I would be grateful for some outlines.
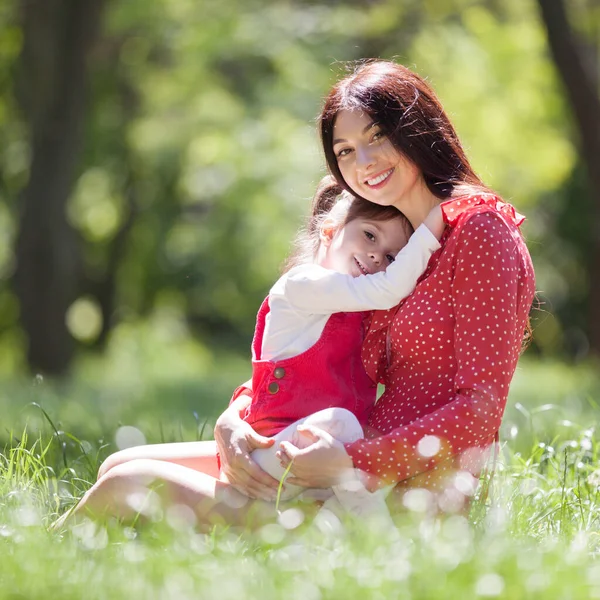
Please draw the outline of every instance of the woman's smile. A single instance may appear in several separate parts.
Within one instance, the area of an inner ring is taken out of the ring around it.
[[[421,176],[419,169],[396,149],[380,125],[369,114],[359,111],[343,110],[338,113],[334,127],[333,149],[336,156],[340,171],[346,182],[355,193],[370,201],[383,206],[393,205],[401,210],[404,206],[407,198],[413,195]]]
[[[386,185],[394,171],[394,168],[390,168],[374,177],[369,178],[365,180],[365,184],[374,189],[380,189]]]

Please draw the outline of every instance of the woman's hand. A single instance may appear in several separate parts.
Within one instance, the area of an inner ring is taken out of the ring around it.
[[[260,435],[246,422],[240,416],[240,412],[246,408],[251,401],[250,397],[242,395],[231,404],[217,420],[214,433],[219,451],[222,471],[231,485],[244,494],[252,498],[257,498],[269,501],[276,498],[279,482],[266,473],[255,463],[249,454],[254,450],[260,448],[267,448],[273,445],[274,440]]]
[[[291,471],[294,476],[286,479],[288,483],[309,488],[327,488],[340,483],[353,468],[353,463],[342,443],[333,438],[330,434],[317,427],[309,426],[298,426],[298,432],[307,437],[312,443],[301,450],[289,442],[281,442],[281,449],[277,454],[283,467],[287,468],[292,461]]]
[[[424,221],[424,223],[428,228],[431,232],[439,241],[443,234],[446,225],[444,221],[440,204],[434,206]]]

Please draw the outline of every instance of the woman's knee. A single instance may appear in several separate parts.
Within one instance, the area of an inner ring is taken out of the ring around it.
[[[82,513],[84,507],[87,515],[101,518],[111,516],[127,519],[140,515],[145,516],[150,509],[159,508],[158,497],[153,493],[154,485],[158,480],[150,460],[134,459],[129,461],[114,465],[99,477],[98,481],[88,490],[80,503],[78,512]]]
[[[97,478],[99,480],[107,474],[111,470],[117,466],[122,464],[131,460],[127,455],[127,451],[122,450],[114,453],[108,456],[103,462],[99,468]]]
[[[98,477],[96,485],[102,484],[105,487],[125,485],[126,482],[132,485],[147,486],[160,475],[156,472],[156,465],[157,461],[150,459],[130,457],[124,452],[117,452],[106,459],[99,469]]]
[[[156,478],[162,475],[160,468],[164,464],[160,461],[144,458],[133,458],[129,460],[124,460],[117,462],[100,477],[98,481],[103,480],[123,480],[128,479],[145,484],[149,483]]]
[[[119,453],[119,452],[112,454],[103,461],[98,470],[97,479],[98,481],[105,476],[107,472],[119,463],[116,457]]]

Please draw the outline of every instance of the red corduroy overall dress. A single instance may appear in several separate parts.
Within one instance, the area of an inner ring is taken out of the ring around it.
[[[376,398],[376,385],[365,372],[361,358],[364,313],[335,313],[329,318],[319,339],[312,347],[297,356],[275,361],[261,360],[262,341],[269,307],[267,297],[259,310],[252,346],[253,375],[252,379],[253,401],[246,411],[244,418],[261,435],[272,436],[299,419],[329,407],[340,407],[351,411],[364,427]]]

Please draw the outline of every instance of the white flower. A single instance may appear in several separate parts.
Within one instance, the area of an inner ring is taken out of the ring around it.
[[[590,474],[587,479],[587,483],[592,486],[599,487],[600,487],[600,469],[597,469]]]

